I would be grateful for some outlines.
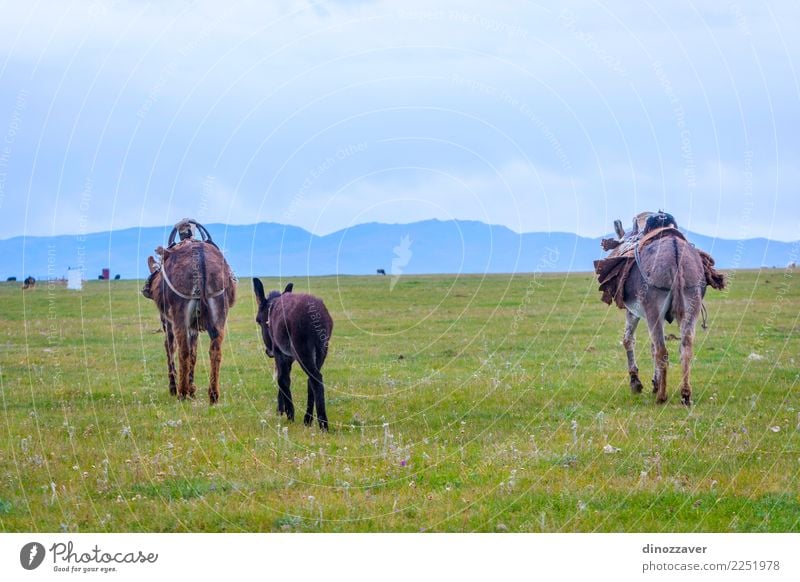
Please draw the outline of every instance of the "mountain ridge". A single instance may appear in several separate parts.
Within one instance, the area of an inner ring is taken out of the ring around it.
[[[378,269],[384,269],[388,275],[464,273],[584,272],[593,270],[592,261],[604,255],[599,246],[600,237],[585,237],[566,232],[517,233],[503,225],[490,225],[479,221],[430,219],[411,223],[364,223],[323,235],[315,235],[300,227],[270,222],[236,225],[211,223],[206,226],[238,275],[298,276],[375,274]],[[19,280],[29,275],[42,279],[64,277],[68,267],[84,268],[84,278],[95,279],[104,267],[126,279],[147,277],[146,259],[157,246],[165,244],[172,226],[130,228],[81,235],[23,236],[0,240],[0,278],[15,276]],[[713,255],[720,269],[741,268],[782,267],[797,260],[800,241],[790,242],[775,241],[762,237],[747,239],[724,239],[686,232],[690,241]]]

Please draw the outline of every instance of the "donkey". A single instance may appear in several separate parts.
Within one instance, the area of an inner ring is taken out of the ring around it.
[[[292,363],[296,360],[308,377],[307,406],[303,424],[312,425],[315,406],[319,428],[328,431],[328,420],[325,407],[324,386],[321,370],[326,358],[334,322],[321,299],[307,294],[294,294],[292,282],[287,285],[283,293],[272,291],[266,297],[262,282],[257,278],[253,278],[253,285],[258,307],[256,321],[260,328],[267,356],[275,359],[278,387],[277,414],[285,414],[290,421],[294,421],[295,411],[290,387]]]
[[[650,216],[645,224],[643,236],[659,228],[671,226],[655,237],[642,247],[637,243],[634,263],[624,284],[623,299],[626,310],[626,324],[623,341],[627,356],[631,390],[635,393],[640,393],[643,387],[638,375],[635,357],[635,333],[639,320],[644,318],[648,326],[654,363],[653,389],[658,403],[664,403],[667,399],[667,379],[668,357],[664,334],[664,322],[677,321],[680,329],[680,356],[682,369],[681,402],[687,406],[691,405],[692,388],[690,382],[690,372],[696,323],[702,309],[702,303],[708,282],[701,252],[684,239],[671,216],[665,213],[657,213]]]
[[[222,253],[210,238],[203,241],[187,239],[166,249],[156,249],[162,258],[160,266],[151,255],[148,260],[151,275],[143,291],[144,295],[156,302],[165,336],[164,344],[167,357],[170,393],[182,399],[195,396],[194,371],[197,355],[198,336],[200,331],[207,331],[211,340],[209,351],[210,361],[210,379],[208,391],[210,403],[217,404],[219,397],[219,374],[222,357],[222,348],[228,311],[234,305],[236,296],[236,283],[233,274]],[[177,345],[180,366],[177,383],[173,356]]]

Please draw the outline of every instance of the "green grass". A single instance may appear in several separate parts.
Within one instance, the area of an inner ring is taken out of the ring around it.
[[[324,299],[336,323],[325,369],[330,434],[276,417],[276,386],[259,337],[249,279],[241,281],[224,348],[221,403],[212,409],[206,400],[208,338],[201,338],[197,401],[179,402],[169,396],[162,341],[155,305],[138,295],[142,282],[88,282],[81,293],[43,284],[24,294],[18,285],[0,284],[0,529],[4,531],[649,531],[800,531],[800,399],[798,393],[800,288],[791,272],[735,272],[729,293],[708,292],[709,331],[698,329],[693,376],[695,406],[688,410],[678,403],[678,342],[670,341],[669,403],[656,406],[651,394],[630,394],[621,339],[624,314],[601,303],[590,275],[430,277],[405,276],[391,292],[388,277],[295,279],[295,291],[309,290]],[[639,364],[645,384],[652,372],[645,325],[639,329]],[[296,368],[293,389],[300,418],[305,404],[305,376]]]

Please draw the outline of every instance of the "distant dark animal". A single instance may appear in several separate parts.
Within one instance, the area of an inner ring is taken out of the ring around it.
[[[98,276],[98,280],[105,280],[104,276],[102,274]]]
[[[17,281],[17,277],[15,276],[9,276],[6,281],[9,282],[13,282]]]
[[[23,289],[30,289],[35,288],[36,283],[36,279],[31,276],[29,276],[23,280]]]
[[[159,248],[156,252],[162,257],[159,265],[152,256],[147,259],[151,275],[142,293],[157,304],[165,337],[164,343],[167,356],[170,392],[182,399],[195,396],[194,371],[197,355],[198,336],[200,331],[207,331],[212,343],[209,348],[210,362],[210,378],[208,391],[210,403],[215,404],[219,398],[219,377],[226,320],[229,309],[234,305],[236,292],[236,281],[230,268],[220,251],[209,236],[206,240],[200,241],[187,238],[167,249]],[[177,345],[180,369],[176,386],[176,372],[173,356]],[[176,231],[185,221],[181,221],[173,231],[173,239]]]
[[[258,307],[256,321],[260,327],[267,356],[275,359],[278,387],[277,414],[286,414],[289,420],[294,421],[295,412],[291,391],[291,366],[296,360],[308,377],[307,388],[307,405],[304,421],[304,425],[312,425],[315,407],[320,429],[328,430],[328,418],[326,413],[323,378],[321,370],[326,359],[333,326],[333,322],[322,300],[311,295],[292,293],[293,284],[289,282],[283,293],[272,291],[266,297],[262,282],[254,277],[253,284]]]
[[[116,274],[114,278],[114,280],[120,280],[121,278],[120,274]]]
[[[385,276],[386,274],[385,270],[383,269],[378,269],[377,272],[378,275],[382,275]]]

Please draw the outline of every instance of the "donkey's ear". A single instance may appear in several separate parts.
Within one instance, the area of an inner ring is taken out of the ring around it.
[[[262,283],[260,279],[253,277],[253,286],[256,298],[260,303],[265,301],[265,297],[264,288]]]
[[[287,285],[285,288],[283,293],[291,293],[293,289],[293,283],[291,282],[287,284]]]
[[[157,265],[156,261],[155,260],[152,256],[148,256],[148,267],[150,271],[151,274],[155,272],[157,269],[156,265]]]
[[[622,225],[622,221],[618,219],[614,221],[614,228],[618,238],[621,239],[625,237],[625,231]]]

